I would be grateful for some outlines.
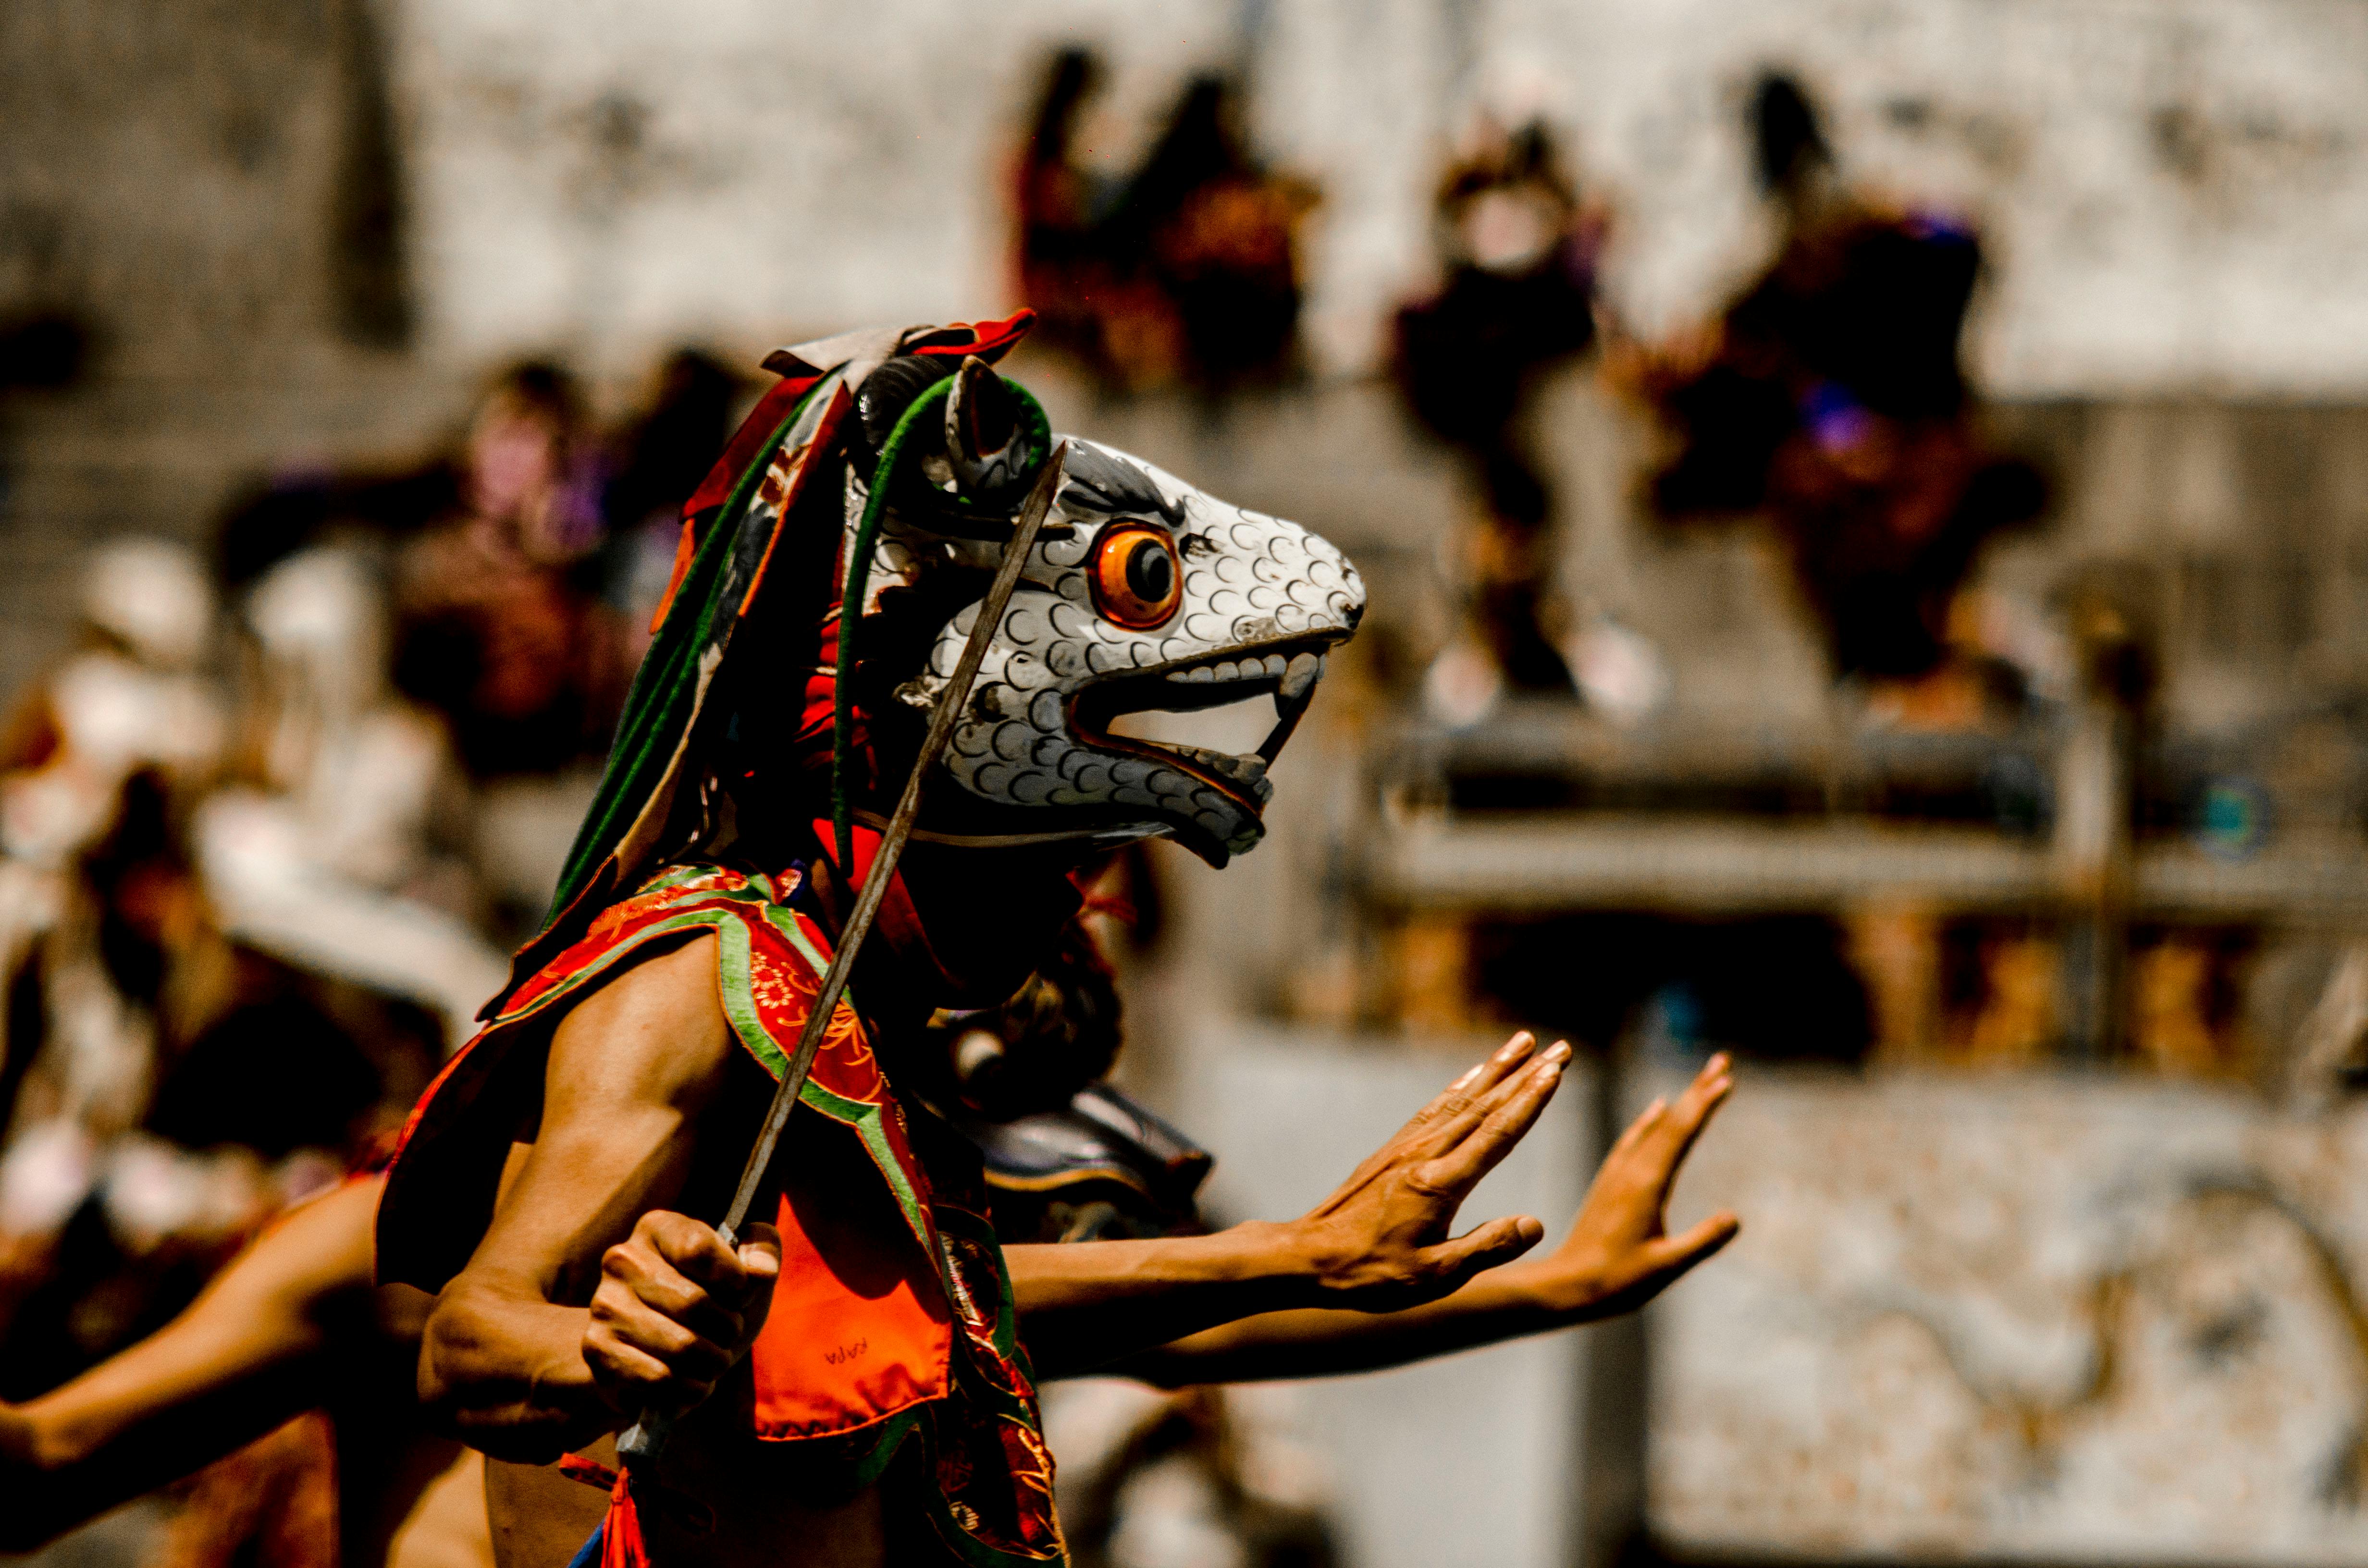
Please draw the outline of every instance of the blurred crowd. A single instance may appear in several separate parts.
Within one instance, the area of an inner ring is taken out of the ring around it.
[[[422,462],[277,475],[226,508],[205,548],[165,539],[121,539],[96,549],[81,574],[78,645],[19,698],[0,745],[0,1398],[18,1400],[55,1385],[165,1322],[268,1217],[372,1158],[505,976],[509,949],[532,930],[582,811],[673,559],[678,508],[719,451],[744,391],[738,375],[688,349],[660,366],[641,413],[611,429],[597,425],[574,378],[551,363],[518,364],[495,377],[448,450]]]
[[[1558,504],[1539,448],[1539,393],[1548,377],[1600,347],[1604,379],[1655,416],[1668,450],[1644,497],[1652,516],[1680,528],[1759,517],[1772,522],[1839,678],[1887,721],[1918,727],[1976,728],[2058,672],[2021,629],[1991,627],[1961,593],[1987,539],[2040,515],[2046,495],[2036,472],[1985,448],[1960,360],[1964,325],[1982,265],[1978,237],[1964,218],[1878,196],[1844,176],[1806,88],[1771,72],[1751,96],[1747,130],[1777,238],[1768,261],[1714,319],[1668,342],[1645,343],[1617,322],[1596,282],[1613,213],[1589,201],[1549,125],[1477,119],[1447,162],[1434,197],[1434,279],[1396,312],[1389,357],[1406,416],[1460,460],[1470,506],[1453,547],[1463,626],[1429,671],[1423,699],[1438,718],[1469,723],[1504,697],[1565,697],[1628,723],[1659,705],[1668,680],[1657,651],[1599,608],[1564,603],[1554,527]],[[1320,202],[1314,187],[1259,160],[1246,139],[1238,83],[1214,75],[1190,82],[1134,166],[1109,168],[1086,143],[1103,69],[1088,51],[1065,50],[1048,63],[1016,174],[1017,286],[1042,318],[1035,340],[1067,355],[1111,395],[1185,387],[1214,395],[1294,376],[1306,222]]]

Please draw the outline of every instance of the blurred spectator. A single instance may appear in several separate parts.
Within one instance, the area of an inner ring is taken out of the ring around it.
[[[674,562],[681,506],[719,453],[745,398],[744,380],[712,356],[686,347],[661,362],[647,405],[613,435],[595,429],[571,377],[547,363],[518,365],[496,378],[454,453],[414,467],[287,472],[233,508],[221,526],[220,569],[232,588],[249,586],[293,555],[326,544],[392,563],[396,611],[378,718],[350,734],[386,746],[407,725],[410,752],[388,784],[416,816],[429,801],[414,774],[427,719],[437,718],[469,795],[468,809],[441,783],[426,818],[476,841],[435,844],[431,888],[411,887],[426,902],[479,919],[504,943],[534,927],[575,824]],[[474,885],[461,886],[449,850],[473,856]],[[363,813],[393,809],[391,795]]]
[[[1103,356],[1101,313],[1112,306],[1111,294],[1120,285],[1117,270],[1104,252],[1099,233],[1123,182],[1097,173],[1078,159],[1077,135],[1086,106],[1100,84],[1100,64],[1088,51],[1074,48],[1059,51],[1049,66],[1018,171],[1015,198],[1019,233],[1018,280],[1022,297],[1038,312],[1036,340],[1064,349],[1108,376]]]
[[[1079,119],[1099,79],[1099,64],[1086,52],[1070,49],[1053,58],[1034,115],[1018,180],[1019,279],[1027,301],[1041,312],[1041,339],[1075,356],[1113,391],[1153,391],[1181,383],[1212,393],[1277,379],[1294,369],[1301,295],[1296,232],[1317,198],[1306,183],[1269,171],[1251,154],[1242,125],[1238,89],[1227,79],[1205,75],[1191,82],[1140,168],[1124,180],[1101,176],[1080,163],[1076,143]]]
[[[0,746],[0,846],[11,858],[43,867],[60,866],[105,830],[124,781],[138,768],[153,768],[176,790],[200,787],[219,762],[224,737],[224,705],[218,687],[199,669],[211,649],[216,612],[215,593],[195,552],[167,540],[134,539],[102,546],[85,567],[82,597],[83,647],[39,684],[13,715]]]
[[[2035,518],[2044,505],[2044,486],[2032,466],[1988,450],[1977,433],[1959,350],[1981,262],[1977,235],[1958,220],[1876,201],[1844,184],[1809,95],[1790,76],[1763,76],[1749,111],[1757,175],[1781,224],[1778,251],[1762,273],[1727,306],[1712,333],[1641,374],[1678,446],[1650,483],[1654,509],[1671,521],[1760,512],[1775,526],[1806,603],[1820,621],[1834,676],[1862,694],[1864,718],[1900,728],[1960,731],[2014,722],[2046,671],[2010,661],[2011,645],[1983,634],[1997,618],[1965,588],[1984,545],[2001,529]],[[1915,902],[1854,909],[1843,917],[1844,948],[1865,989],[1875,1052],[1900,1061],[1941,1051],[1999,1065],[2027,1060],[2064,1025],[2049,985],[2054,952],[2024,933],[2000,932],[1952,966],[1940,910]]]
[[[1445,279],[1436,293],[1401,309],[1396,321],[1396,374],[1409,409],[1427,430],[1463,450],[1483,455],[1512,449],[1520,440],[1516,424],[1541,372],[1586,351],[1595,340],[1594,276],[1604,224],[1580,207],[1576,187],[1546,126],[1535,121],[1510,134],[1484,122],[1470,151],[1448,168],[1436,198],[1435,237]]]
[[[613,619],[597,595],[598,551],[604,540],[604,460],[572,379],[552,366],[531,362],[500,376],[472,423],[459,470],[454,506],[402,551],[396,597],[405,631],[397,680],[406,691],[446,714],[460,755],[473,778],[554,772],[602,752],[627,676]]]
[[[232,509],[222,525],[218,559],[230,586],[245,586],[298,550],[358,535],[393,546],[397,559],[396,685],[446,719],[459,755],[472,778],[547,774],[600,755],[630,672],[612,614],[599,596],[609,462],[572,377],[553,364],[527,361],[496,376],[453,455],[397,471],[287,473]]]
[[[1543,373],[1584,353],[1595,342],[1594,275],[1602,223],[1584,211],[1547,128],[1534,122],[1510,134],[1487,122],[1441,181],[1436,202],[1436,235],[1444,279],[1438,291],[1402,309],[1396,317],[1395,373],[1406,407],[1419,424],[1462,454],[1480,501],[1462,562],[1471,592],[1469,632],[1443,652],[1427,681],[1428,704],[1436,715],[1458,723],[1484,715],[1502,691],[1572,695],[1573,671],[1554,633],[1552,498],[1540,467],[1529,455],[1525,421]]]
[[[733,431],[749,387],[743,377],[712,356],[688,347],[672,352],[660,367],[646,411],[628,424],[614,443],[613,472],[603,501],[610,530],[608,596],[620,616],[624,667],[635,668],[652,635],[651,623],[672,577],[680,529],[679,509],[706,476]]]
[[[472,1031],[474,1012],[507,972],[502,955],[466,923],[475,914],[473,882],[451,835],[464,791],[441,723],[399,698],[388,684],[389,635],[383,593],[369,565],[353,551],[325,547],[301,552],[271,569],[249,593],[244,619],[261,654],[250,726],[248,785],[217,794],[199,812],[193,833],[210,892],[233,934],[290,963],[435,1009],[451,1043]]]
[[[1822,620],[1836,674],[1875,685],[1879,707],[1912,722],[1958,726],[1979,720],[1994,688],[1980,663],[1952,657],[1949,611],[1983,544],[2000,528],[2035,517],[2044,503],[2041,480],[2029,465],[1987,451],[1973,428],[1958,348],[1981,257],[1973,231],[1930,212],[1891,209],[1844,189],[1809,97],[1791,77],[1772,74],[1762,80],[1752,108],[1758,173],[1782,222],[1782,240],[1770,266],[1727,309],[1701,351],[1656,366],[1644,376],[1680,448],[1652,482],[1654,506],[1669,519],[1764,510],[1782,535],[1805,597]]]

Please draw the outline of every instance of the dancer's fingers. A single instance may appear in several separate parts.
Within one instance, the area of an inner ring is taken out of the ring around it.
[[[603,1279],[596,1290],[595,1314],[612,1317],[632,1342],[661,1355],[670,1355],[700,1339],[720,1346],[736,1346],[741,1338],[742,1319],[698,1287],[669,1269],[620,1245],[603,1256]],[[672,1325],[664,1332],[651,1325],[657,1324]]]
[[[1664,1186],[1673,1184],[1677,1173],[1718,1109],[1732,1094],[1734,1084],[1730,1060],[1723,1053],[1713,1056],[1671,1108],[1660,1131],[1667,1143]]]
[[[744,1346],[753,1341],[767,1320],[782,1264],[782,1247],[778,1230],[770,1224],[757,1223],[747,1226],[735,1249],[749,1283],[749,1293],[741,1305],[739,1343]]]
[[[1535,1050],[1535,1038],[1530,1031],[1520,1030],[1482,1062],[1468,1069],[1405,1125],[1401,1135],[1423,1130],[1447,1127],[1466,1115],[1516,1074],[1520,1066]]]
[[[1646,1249],[1649,1269],[1666,1284],[1725,1247],[1739,1233],[1742,1221],[1733,1211],[1721,1210],[1679,1234],[1653,1243]]]
[[[1543,1223],[1531,1216],[1512,1216],[1491,1220],[1461,1235],[1429,1250],[1425,1259],[1441,1288],[1440,1294],[1449,1293],[1477,1274],[1508,1262],[1532,1248],[1545,1235]]]
[[[584,1348],[599,1372],[603,1360],[610,1381],[645,1386],[658,1381],[680,1385],[675,1393],[695,1400],[730,1366],[737,1348],[732,1338],[720,1341],[690,1326],[682,1317],[657,1308],[620,1275],[609,1274],[594,1293]],[[655,1361],[662,1370],[654,1373],[644,1361]]]
[[[776,1278],[780,1271],[782,1250],[778,1229],[771,1225],[759,1222],[746,1226],[734,1249],[745,1274],[751,1280]]]
[[[615,1409],[632,1414],[661,1404],[671,1408],[682,1403],[687,1391],[666,1362],[619,1338],[609,1325],[596,1319],[586,1333],[582,1352],[597,1384]]]
[[[1474,1105],[1501,1086],[1534,1050],[1534,1036],[1520,1030],[1486,1059],[1468,1069],[1354,1169],[1342,1190],[1360,1187],[1383,1166],[1410,1155],[1424,1157],[1452,1142],[1453,1130],[1464,1121]]]
[[[1567,1044],[1557,1042],[1499,1096],[1493,1096],[1489,1109],[1453,1146],[1426,1165],[1418,1176],[1419,1184],[1429,1190],[1460,1199],[1509,1153],[1535,1123],[1554,1093],[1571,1053]]]

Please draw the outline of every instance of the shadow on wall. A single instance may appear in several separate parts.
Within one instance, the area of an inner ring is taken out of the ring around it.
[[[333,193],[331,280],[339,332],[359,347],[398,349],[410,346],[416,314],[407,256],[407,209],[388,81],[386,52],[381,25],[370,0],[345,0],[340,19],[342,93],[338,172]]]

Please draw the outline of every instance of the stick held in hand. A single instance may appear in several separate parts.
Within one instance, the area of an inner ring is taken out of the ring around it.
[[[785,1069],[719,1233],[725,1246],[733,1246],[802,1091],[859,951],[877,915],[913,827],[929,773],[942,755],[1057,492],[1068,448],[1065,441],[1053,451],[1027,501],[955,669],[934,709],[928,731],[816,995],[795,1050]],[[663,1451],[674,1423],[670,1413],[652,1411],[619,1437],[618,1452],[628,1464],[656,1459]]]

